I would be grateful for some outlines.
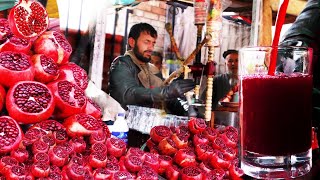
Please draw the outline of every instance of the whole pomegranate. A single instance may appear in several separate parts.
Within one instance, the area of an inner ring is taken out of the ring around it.
[[[37,38],[34,43],[33,46],[35,53],[40,54],[44,54],[50,57],[58,64],[65,64],[69,62],[69,58],[71,53],[72,53],[72,47],[65,37],[64,35],[59,32],[55,31],[47,31]]]
[[[6,52],[0,52],[0,84],[4,85],[6,87],[10,87],[14,84],[20,81],[30,81],[34,79],[34,69],[33,67],[29,56],[23,53],[14,52],[8,51],[4,51]]]
[[[45,8],[39,2],[32,0],[20,0],[18,4],[13,7],[10,11],[8,18],[11,31],[18,37],[23,38],[34,38],[46,31],[48,27],[49,18]]]
[[[20,81],[8,90],[8,93],[6,99],[6,104],[7,110],[10,116],[16,120],[21,123],[28,124],[39,122],[48,119],[52,114],[54,110],[55,105],[54,96],[46,85],[39,82],[31,81]]]

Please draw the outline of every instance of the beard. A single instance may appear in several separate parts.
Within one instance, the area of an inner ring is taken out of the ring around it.
[[[151,57],[148,58],[143,56],[144,55],[140,53],[138,48],[136,45],[133,49],[133,51],[138,60],[142,61],[143,62],[147,63],[151,61]]]

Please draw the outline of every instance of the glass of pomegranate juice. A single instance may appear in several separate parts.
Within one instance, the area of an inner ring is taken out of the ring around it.
[[[304,47],[249,47],[240,49],[239,53],[240,65],[239,71],[240,85],[240,117],[241,139],[241,167],[247,175],[260,179],[294,178],[307,174],[310,170],[312,165],[311,142],[312,124],[311,126],[312,112],[312,75],[311,71],[312,49]],[[278,55],[275,54],[275,62],[272,67],[271,52],[278,50]]]

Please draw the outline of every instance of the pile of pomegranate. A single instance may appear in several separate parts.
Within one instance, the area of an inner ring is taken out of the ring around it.
[[[155,164],[154,167],[160,175],[172,180],[177,179],[209,180],[214,179],[241,179],[241,176],[245,173],[239,168],[238,149],[238,131],[235,127],[229,126],[220,126],[217,128],[208,127],[203,119],[199,118],[190,118],[188,125],[181,125],[177,127],[157,126],[153,127],[150,132],[150,137],[146,144],[150,152],[157,155],[153,158],[158,159],[159,163]]]

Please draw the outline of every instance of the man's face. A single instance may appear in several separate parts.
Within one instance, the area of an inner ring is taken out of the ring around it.
[[[154,48],[156,42],[156,38],[152,37],[151,35],[146,32],[141,32],[140,35],[136,41],[134,41],[133,51],[138,59],[141,61],[145,62],[149,62],[151,59],[151,55]]]
[[[226,60],[227,72],[230,74],[234,74],[234,75],[238,74],[238,54],[236,53],[232,53],[228,55],[225,60]]]

